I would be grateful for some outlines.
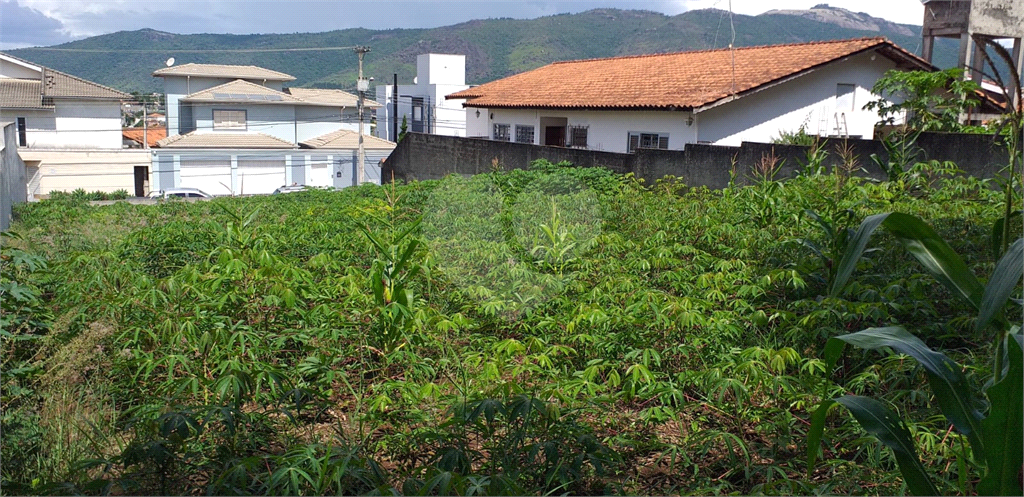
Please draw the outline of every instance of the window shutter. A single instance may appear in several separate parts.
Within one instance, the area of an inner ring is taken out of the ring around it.
[[[639,144],[639,135],[635,134],[630,134],[628,142],[628,152],[633,152],[638,148]]]
[[[658,144],[658,148],[661,149],[668,149],[668,136],[660,136],[659,139]]]

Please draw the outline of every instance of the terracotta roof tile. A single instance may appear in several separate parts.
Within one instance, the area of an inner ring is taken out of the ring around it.
[[[354,149],[358,147],[358,133],[350,130],[339,130],[333,132],[300,142],[303,147],[308,148],[333,149]],[[391,150],[396,147],[396,143],[385,140],[378,137],[368,135],[364,135],[364,148],[374,150]]]
[[[447,99],[467,99],[466,107],[505,108],[563,108],[626,109],[695,108],[710,104],[734,94],[739,94],[860,52],[874,50],[904,66],[930,70],[931,65],[881,37],[845,40],[661,54],[558,62],[448,95]]]
[[[144,140],[149,141],[148,146],[153,147],[157,146],[157,142],[167,137],[167,129],[164,127],[149,127],[148,129],[142,128],[123,128],[122,132],[123,138],[142,144]]]
[[[161,148],[224,148],[247,149],[265,148],[280,149],[292,149],[296,146],[289,142],[262,133],[234,132],[193,132],[182,135],[176,135],[160,140],[156,145]]]
[[[250,65],[230,65],[189,63],[181,65],[158,69],[151,74],[155,77],[176,76],[200,76],[239,79],[265,79],[271,81],[294,81],[295,77],[281,72]]]

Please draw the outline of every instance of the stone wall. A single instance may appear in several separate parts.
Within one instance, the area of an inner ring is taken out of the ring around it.
[[[754,166],[774,157],[779,168],[776,178],[792,177],[806,159],[807,147],[743,142],[739,147],[689,143],[683,151],[641,149],[633,154],[626,154],[495,141],[479,139],[408,133],[384,164],[381,177],[405,181],[438,179],[453,173],[472,175],[490,171],[494,160],[504,169],[526,168],[531,161],[543,158],[555,163],[565,160],[582,167],[605,167],[619,173],[632,172],[650,183],[667,175],[678,177],[691,186],[704,185],[714,189],[728,186],[733,169],[738,184],[748,183],[754,175]],[[925,133],[915,143],[921,148],[920,160],[953,161],[970,176],[992,178],[1008,161],[1007,151],[989,135]],[[884,173],[869,157],[875,153],[883,160],[889,159],[882,141],[854,139],[827,139],[821,145],[828,153],[824,164],[830,167],[840,162],[839,145],[851,148],[863,175],[877,179],[884,179]]]

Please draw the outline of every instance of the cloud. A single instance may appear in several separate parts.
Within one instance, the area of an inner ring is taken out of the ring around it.
[[[30,46],[47,46],[66,42],[72,39],[65,31],[63,23],[59,20],[49,16],[38,10],[19,4],[17,0],[0,0],[0,48],[5,49],[19,48]]]

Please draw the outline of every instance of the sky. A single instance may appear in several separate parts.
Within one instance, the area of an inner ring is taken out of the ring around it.
[[[429,28],[449,25],[476,19],[507,17],[526,19],[562,13],[575,13],[597,8],[641,9],[676,15],[689,10],[707,8],[730,9],[730,0],[600,0],[514,1],[473,0],[437,1],[412,0],[63,0],[0,0],[0,50],[36,46],[48,46],[112,32],[148,28],[179,34],[208,33],[227,33],[236,34],[318,32],[357,27],[373,29],[408,28]],[[900,23],[921,25],[924,7],[919,0],[731,0],[733,13],[755,15],[774,9],[807,9],[820,2]]]

